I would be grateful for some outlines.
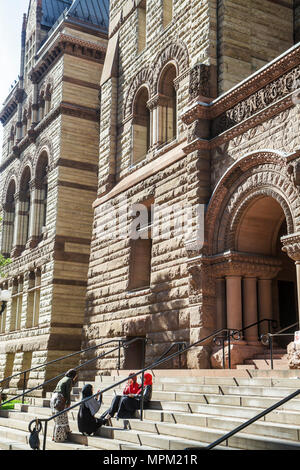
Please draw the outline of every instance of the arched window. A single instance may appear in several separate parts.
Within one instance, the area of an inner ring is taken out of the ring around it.
[[[158,92],[159,90],[159,114],[158,118],[159,124],[159,143],[164,144],[176,138],[177,132],[177,96],[174,84],[174,80],[177,74],[175,66],[172,64],[168,64],[163,71],[160,78]]]
[[[148,89],[144,86],[138,91],[134,102],[133,121],[133,151],[132,162],[135,164],[144,159],[150,147],[150,112],[147,106],[147,103],[149,99]]]
[[[9,184],[4,206],[3,207],[3,212],[2,243],[1,252],[5,257],[9,257],[13,246],[14,229],[15,221],[15,196],[16,188],[15,181],[11,180],[10,184]]]

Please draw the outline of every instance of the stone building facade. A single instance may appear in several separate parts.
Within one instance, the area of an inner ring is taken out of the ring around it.
[[[90,1],[88,11],[84,2],[67,0],[61,1],[31,0],[23,23],[19,79],[4,103],[0,116],[4,129],[4,137],[0,170],[1,205],[2,209],[1,252],[13,260],[6,270],[6,277],[1,280],[1,287],[10,290],[11,300],[1,318],[0,341],[0,378],[5,377],[73,352],[80,350],[85,303],[86,284],[93,214],[92,205],[97,193],[98,142],[99,130],[99,86],[107,45],[109,5],[107,1],[99,2]],[[37,380],[50,377],[73,364],[75,359],[70,359],[68,363],[54,364],[46,370],[39,369],[28,376],[28,386],[34,386]],[[9,383],[10,388],[18,387],[21,379],[17,377]]]
[[[183,341],[190,345],[222,328],[240,329],[264,319],[277,320],[277,327],[286,327],[298,320],[297,284],[298,274],[299,191],[298,187],[299,111],[297,90],[299,86],[299,2],[270,0],[256,1],[173,0],[115,1],[111,2],[108,50],[101,82],[101,109],[98,196],[94,204],[95,212],[88,277],[86,317],[83,332],[83,347],[108,338],[147,338],[146,363],[150,364],[174,342]],[[262,349],[257,336],[267,330],[267,321],[246,330],[242,340],[232,342],[232,364],[240,363]],[[222,367],[220,351],[210,343],[191,349],[184,359],[184,368]],[[136,346],[124,351],[122,366],[126,368],[140,367],[142,349]],[[106,358],[99,363],[98,370],[115,368],[115,358]],[[181,215],[189,220],[182,233],[175,230]],[[141,235],[137,241],[132,235],[132,228]],[[179,363],[175,360],[164,367],[177,367]],[[141,221],[143,206],[146,216]]]
[[[265,319],[275,320],[281,328],[297,322],[300,267],[299,220],[299,58],[300,4],[292,0],[110,0],[109,24],[105,15],[109,1],[37,1],[31,1],[24,27],[20,81],[7,99],[0,116],[5,132],[0,178],[2,201],[2,252],[13,257],[2,285],[11,289],[12,298],[2,319],[0,339],[1,369],[4,375],[64,354],[112,339],[147,338],[146,363],[150,363],[175,342],[193,343],[224,327],[238,329]],[[233,365],[261,350],[257,335],[265,331],[266,321],[246,330],[243,339],[232,342]],[[210,343],[190,350],[180,366],[191,368],[221,367],[220,351]],[[141,364],[141,342],[122,351],[121,368],[138,368]],[[116,357],[110,356],[90,366],[91,375],[116,368]],[[57,5],[56,19],[41,28],[49,3]],[[101,20],[83,9],[84,5],[101,5]],[[35,54],[31,49],[31,31],[35,31]],[[177,359],[164,367],[178,367]]]

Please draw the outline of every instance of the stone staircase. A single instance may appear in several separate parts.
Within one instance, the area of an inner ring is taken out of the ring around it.
[[[243,364],[236,366],[237,369],[246,369],[250,370],[257,369],[271,369],[271,361],[269,349],[266,349],[265,352],[260,353],[253,356],[253,358],[245,360]],[[273,350],[272,358],[273,356],[273,368],[276,370],[285,370],[289,369],[288,362],[288,357],[286,349],[281,349],[277,348]]]
[[[152,371],[154,379],[153,396],[149,409],[144,410],[144,421],[137,418],[129,420],[125,430],[123,420],[113,419],[113,427],[101,427],[97,436],[86,437],[77,432],[77,407],[69,412],[69,420],[72,433],[70,441],[63,443],[52,443],[53,420],[48,425],[46,450],[182,450],[188,447],[204,447],[294,391],[300,389],[300,371],[286,370],[263,370],[237,369],[235,370],[162,370]],[[223,450],[300,450],[300,395],[217,447]],[[32,397],[27,399],[30,403],[16,406],[14,410],[0,410],[0,450],[30,450],[28,443],[29,434],[28,425],[31,420],[50,416],[51,412],[49,407],[51,393],[44,398]],[[125,377],[128,371],[118,371],[109,376],[95,377],[94,390],[103,389]],[[114,394],[122,392],[122,386],[104,393],[104,402],[99,413],[100,414],[108,407]],[[73,389],[72,402],[78,401],[84,382],[80,382]],[[43,437],[42,431],[39,437],[42,443]]]

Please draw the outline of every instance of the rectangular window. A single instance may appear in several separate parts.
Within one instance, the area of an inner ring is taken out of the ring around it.
[[[147,21],[146,15],[146,0],[142,0],[139,5],[137,9],[138,21],[138,30],[137,34],[138,42],[138,53],[145,49],[146,45],[146,19]]]
[[[26,324],[26,328],[30,328],[33,327],[38,326],[39,322],[40,304],[40,298],[41,278],[41,274],[39,270],[38,271],[30,273],[28,294],[27,301],[27,309]]]
[[[12,296],[11,312],[10,325],[10,331],[13,331],[20,330],[21,326],[22,309],[23,299],[23,278],[20,278],[14,282]]]
[[[164,28],[172,21],[173,17],[173,0],[163,0],[163,26]]]
[[[129,283],[129,290],[146,288],[150,286],[151,276],[152,241],[151,231],[152,221],[152,209],[153,199],[150,199],[142,203],[145,208],[145,213],[147,210],[147,216],[142,218],[140,213],[134,220],[133,223],[135,226],[135,232],[138,236],[138,239],[131,238],[130,243],[130,260]]]

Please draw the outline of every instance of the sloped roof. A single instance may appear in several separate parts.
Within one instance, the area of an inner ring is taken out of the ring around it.
[[[43,15],[41,25],[51,29],[60,18],[63,13],[65,17],[77,21],[88,23],[100,27],[103,31],[108,31],[109,21],[109,0],[42,0],[42,9]]]
[[[68,10],[72,4],[72,0],[42,0],[42,12],[43,14],[41,22],[42,26],[47,26],[45,27],[51,28],[64,11]]]
[[[68,17],[77,18],[82,21],[87,22],[100,27],[105,30],[108,30],[109,22],[109,0],[74,0],[69,10],[67,15]]]

